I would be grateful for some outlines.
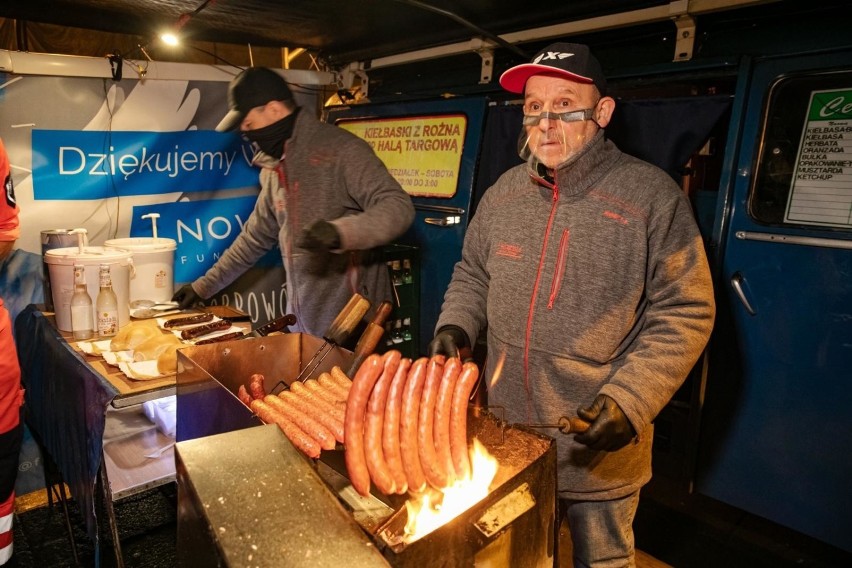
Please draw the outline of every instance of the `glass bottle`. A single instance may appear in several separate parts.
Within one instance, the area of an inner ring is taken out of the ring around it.
[[[407,317],[403,319],[402,335],[403,341],[411,341],[413,337],[411,329],[411,319]]]
[[[403,259],[402,282],[404,284],[411,284],[413,281],[413,276],[411,268],[411,263],[410,259],[405,258],[407,259]]]
[[[393,343],[397,344],[403,342],[402,327],[402,320],[397,319],[399,320],[395,320],[393,330],[391,335]]]
[[[399,260],[392,260],[392,280],[394,285],[398,285],[402,284],[402,275],[401,264]]]
[[[74,265],[74,282],[75,288],[70,302],[72,334],[74,340],[86,340],[91,338],[94,332],[94,320],[92,299],[88,293],[85,277],[84,265]]]
[[[118,305],[116,295],[112,288],[111,274],[109,265],[101,264],[99,272],[99,281],[100,289],[96,301],[97,325],[98,337],[105,338],[114,336],[118,330]]]

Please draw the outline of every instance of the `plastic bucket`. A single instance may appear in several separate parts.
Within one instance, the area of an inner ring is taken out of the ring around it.
[[[71,234],[71,229],[52,229],[41,231],[41,236],[43,267],[43,280],[45,311],[54,311],[54,307],[50,285],[49,274],[49,269],[47,263],[44,259],[46,251],[54,249],[73,246],[77,244],[77,234]]]
[[[174,294],[174,258],[177,242],[169,238],[143,237],[133,237],[106,240],[105,244],[106,248],[131,251],[135,270],[130,282],[129,301],[144,300],[151,300],[155,302],[169,302]]]
[[[45,254],[45,260],[48,265],[54,310],[57,327],[62,331],[72,331],[70,312],[70,302],[74,289],[74,264],[84,265],[87,289],[94,306],[99,290],[99,265],[105,264],[110,266],[113,288],[118,300],[118,310],[119,328],[129,323],[129,288],[133,264],[131,251],[92,246],[83,247],[82,251],[77,246],[47,250]]]

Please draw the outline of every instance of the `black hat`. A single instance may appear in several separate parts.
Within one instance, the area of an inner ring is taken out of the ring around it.
[[[232,130],[238,126],[248,112],[253,108],[264,105],[273,100],[283,101],[293,99],[292,93],[286,81],[277,73],[269,68],[259,67],[251,67],[244,70],[231,81],[228,92],[229,111],[216,127],[216,131],[223,132]]]
[[[606,80],[599,63],[586,45],[569,43],[555,43],[546,47],[535,56],[530,63],[521,64],[504,71],[499,80],[501,86],[510,92],[517,93],[523,93],[527,80],[534,75],[544,74],[560,76],[573,81],[594,84],[603,96],[606,92]]]

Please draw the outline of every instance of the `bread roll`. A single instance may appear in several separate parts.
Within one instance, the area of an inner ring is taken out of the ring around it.
[[[134,350],[133,355],[134,361],[156,360],[170,345],[181,344],[180,338],[171,333],[166,334],[160,333],[159,334],[145,341],[137,346]]]
[[[110,350],[114,351],[131,350],[142,343],[151,338],[163,334],[157,328],[147,323],[139,322],[133,322],[120,329],[110,342]]]
[[[168,345],[164,350],[157,358],[157,368],[159,373],[164,374],[171,374],[176,373],[177,367],[176,361],[177,357],[176,351],[181,347],[185,347],[187,346],[181,343]]]

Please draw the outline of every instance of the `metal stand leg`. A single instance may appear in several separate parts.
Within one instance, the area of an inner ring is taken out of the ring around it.
[[[67,535],[73,556],[75,567],[80,565],[69,512],[68,507],[68,497],[66,494],[64,480],[59,469],[45,448],[36,432],[31,429],[29,430],[38,448],[42,459],[48,502],[48,508],[52,513],[54,496],[61,505],[64,518]]]
[[[70,519],[70,516],[67,503],[68,502],[68,498],[65,492],[65,483],[60,479],[58,484],[49,486],[48,493],[50,496],[53,491],[57,491],[57,498],[62,507],[66,529],[73,556],[75,567],[80,565],[75,541],[73,535],[73,530]]]
[[[102,491],[102,495],[109,522],[117,568],[124,568],[123,558],[116,520],[108,477],[105,462],[102,455],[100,471],[100,476]]]

